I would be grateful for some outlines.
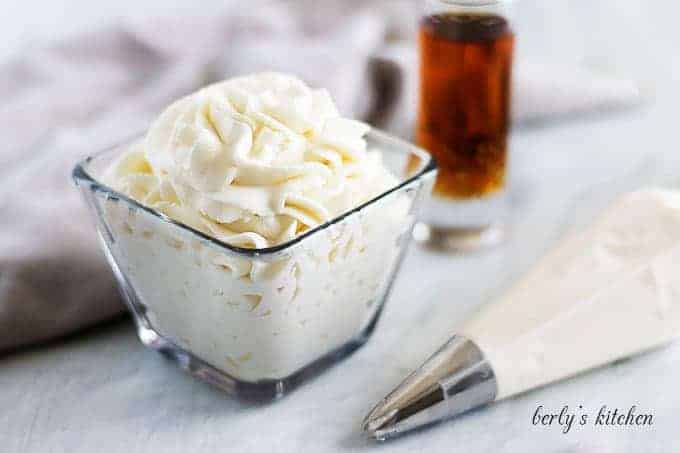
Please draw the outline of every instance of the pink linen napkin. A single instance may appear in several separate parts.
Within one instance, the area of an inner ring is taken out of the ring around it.
[[[403,19],[414,17],[413,2],[408,0],[340,1],[306,1],[277,3],[245,11],[241,8],[207,17],[178,17],[123,24],[87,34],[23,55],[0,66],[0,122],[3,126],[4,145],[0,150],[0,351],[52,338],[109,318],[123,311],[111,274],[96,243],[94,230],[85,208],[68,175],[77,160],[144,129],[169,101],[213,80],[259,70],[280,70],[297,73],[313,85],[329,87],[344,114],[363,118],[406,137],[410,136],[415,94],[415,53],[412,43],[403,40],[413,35],[412,23]],[[527,73],[520,67],[516,83],[516,120],[535,119],[636,101],[635,88],[601,80],[597,91],[587,75],[577,79],[546,77],[546,68]],[[563,90],[550,89],[556,82]]]

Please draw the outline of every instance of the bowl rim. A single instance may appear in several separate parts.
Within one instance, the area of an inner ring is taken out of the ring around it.
[[[83,183],[87,183],[91,191],[105,193],[109,198],[120,200],[137,209],[141,209],[162,221],[196,236],[200,239],[218,247],[243,256],[251,257],[259,257],[281,253],[299,244],[318,233],[343,222],[347,218],[360,212],[391,194],[399,191],[417,181],[434,175],[437,169],[436,161],[427,151],[407,141],[375,128],[371,127],[366,136],[388,144],[390,150],[381,149],[382,152],[391,152],[397,150],[416,155],[424,162],[416,173],[404,179],[394,186],[371,199],[283,243],[263,248],[248,248],[231,245],[168,216],[154,209],[149,207],[101,182],[87,171],[87,166],[94,160],[114,150],[130,144],[144,136],[144,132],[134,134],[127,139],[118,142],[84,158],[77,162],[70,175],[77,186]]]

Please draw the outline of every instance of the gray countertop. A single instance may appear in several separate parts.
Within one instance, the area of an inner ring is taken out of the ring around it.
[[[523,40],[532,42],[526,53],[574,62],[593,62],[627,73],[654,89],[655,99],[643,108],[604,117],[588,117],[546,127],[516,130],[512,146],[512,212],[508,242],[489,252],[467,256],[440,255],[412,245],[378,328],[370,342],[345,361],[276,403],[256,406],[238,402],[181,372],[171,363],[139,344],[130,321],[116,322],[68,339],[0,357],[0,450],[11,452],[55,451],[61,452],[314,451],[378,450],[383,451],[566,452],[671,451],[679,439],[676,416],[680,415],[680,343],[500,403],[438,426],[377,447],[360,436],[359,423],[371,406],[452,333],[473,310],[497,295],[567,231],[588,222],[618,194],[646,185],[680,186],[680,150],[677,139],[680,72],[680,31],[674,23],[679,16],[669,9],[649,9],[645,1],[610,2],[560,2],[520,8]],[[604,404],[612,408],[638,407],[638,411],[654,414],[654,425],[645,427],[577,426],[564,435],[559,426],[533,426],[531,417],[539,404],[556,413],[565,405],[595,412]]]

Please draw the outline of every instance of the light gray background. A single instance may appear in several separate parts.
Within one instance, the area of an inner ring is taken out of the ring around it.
[[[329,451],[613,452],[674,451],[680,438],[677,419],[680,414],[680,344],[675,345],[502,403],[429,430],[383,445],[373,445],[362,439],[357,428],[369,408],[452,332],[477,307],[494,296],[527,268],[568,229],[584,224],[619,193],[647,184],[680,185],[680,147],[677,142],[680,90],[680,9],[675,2],[649,1],[524,0],[517,3],[520,54],[571,64],[585,64],[638,79],[651,101],[645,108],[605,117],[594,116],[539,128],[516,130],[513,141],[512,213],[510,241],[490,253],[464,257],[437,255],[412,246],[382,320],[371,342],[352,357],[278,403],[262,406],[243,405],[185,375],[164,359],[140,346],[128,321],[112,324],[70,339],[0,357],[0,452],[50,452]],[[195,2],[173,0],[98,2],[67,0],[48,2],[26,0],[3,6],[0,16],[0,55],[7,56],[45,38],[53,38],[95,27],[118,17],[191,11]],[[553,410],[582,404],[591,414],[603,404],[626,409],[634,404],[655,416],[653,427],[576,427],[566,436],[556,427],[532,427],[531,416],[539,403]],[[224,2],[201,1],[201,8],[215,8]]]

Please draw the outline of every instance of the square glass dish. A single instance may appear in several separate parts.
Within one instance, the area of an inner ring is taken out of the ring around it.
[[[372,129],[366,136],[368,148],[382,150],[384,164],[396,175],[404,175],[409,159],[420,163],[408,176],[400,177],[397,185],[362,205],[283,244],[263,249],[250,249],[229,245],[189,227],[139,203],[101,182],[104,173],[126,145],[117,146],[86,158],[74,168],[73,177],[93,215],[101,243],[118,282],[123,297],[133,315],[140,340],[147,346],[165,354],[190,373],[228,392],[244,398],[269,399],[279,397],[361,346],[373,331],[410,238],[417,207],[431,189],[435,174],[435,164],[427,153],[410,144]]]

